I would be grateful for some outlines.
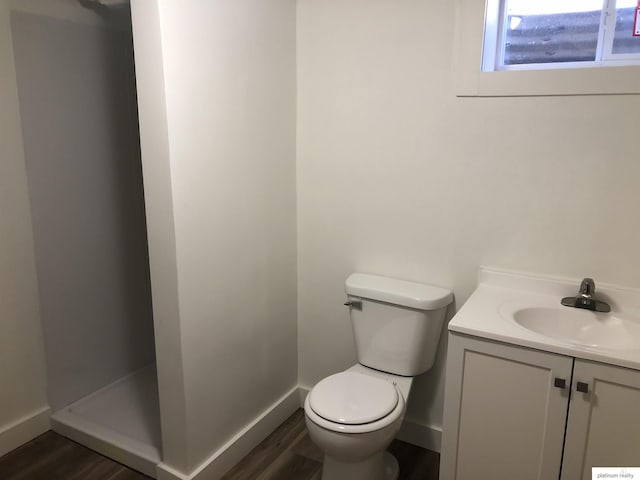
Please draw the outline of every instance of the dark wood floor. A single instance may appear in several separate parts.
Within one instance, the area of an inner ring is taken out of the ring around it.
[[[0,458],[0,479],[5,480],[149,480],[146,476],[125,467],[55,433],[50,431]]]
[[[322,453],[311,441],[306,431],[303,409],[300,409],[259,445],[235,467],[223,477],[223,480],[320,480],[321,474]],[[399,480],[438,480],[439,466],[439,454],[409,444],[395,439],[389,449],[399,462],[400,468]]]
[[[0,458],[0,480],[149,480],[146,476],[127,468],[53,432],[48,432],[43,435]],[[222,480],[320,480],[322,455],[306,434],[303,410],[298,410],[236,466],[224,476]],[[400,462],[400,480],[438,480],[439,454],[399,441],[395,439],[389,449]]]

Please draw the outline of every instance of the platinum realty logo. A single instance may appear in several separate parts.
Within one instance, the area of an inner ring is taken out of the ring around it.
[[[592,480],[618,479],[625,480],[635,479],[640,480],[640,467],[592,467]]]

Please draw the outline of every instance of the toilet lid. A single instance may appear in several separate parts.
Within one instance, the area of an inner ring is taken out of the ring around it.
[[[398,403],[398,394],[396,388],[387,381],[359,373],[347,371],[329,376],[318,383],[311,391],[309,401],[310,406],[316,414],[325,419],[332,422],[349,425],[359,425],[373,422],[386,416],[394,410]]]

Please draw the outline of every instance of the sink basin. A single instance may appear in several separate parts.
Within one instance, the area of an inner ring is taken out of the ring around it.
[[[547,337],[581,346],[614,350],[640,350],[640,323],[611,313],[599,313],[577,308],[561,307],[528,307],[503,305],[500,312],[503,317],[514,322],[521,327]]]

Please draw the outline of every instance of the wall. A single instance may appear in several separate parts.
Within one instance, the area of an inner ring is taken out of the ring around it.
[[[297,17],[298,127],[297,150],[298,211],[299,381],[306,387],[356,361],[348,315],[343,306],[345,277],[357,270],[449,287],[454,291],[458,308],[474,289],[479,264],[518,270],[581,277],[639,287],[637,244],[640,240],[640,216],[630,213],[640,200],[637,185],[640,169],[637,159],[637,112],[640,107],[639,96],[496,98],[456,98],[452,84],[456,66],[452,64],[455,2],[408,0],[298,0]],[[441,426],[444,344],[434,369],[416,381],[407,416],[420,423],[436,427]]]
[[[132,2],[131,11],[133,28],[141,146],[148,238],[151,283],[153,295],[153,311],[161,428],[163,463],[186,472],[188,454],[186,414],[186,402],[177,277],[177,266],[171,173],[168,138],[164,73],[158,3],[154,2]]]
[[[164,448],[164,463],[183,474],[216,457],[216,452],[297,385],[296,316],[295,147],[295,2],[291,0],[161,1],[133,4],[134,36],[138,62],[143,162],[149,217],[154,311],[159,311],[157,288],[170,296],[165,305],[171,311],[155,321],[157,335],[166,340],[168,330],[180,336],[157,345],[159,358],[165,357],[164,350],[176,355],[173,366],[159,364],[161,402],[171,402],[174,416],[163,414],[162,424],[180,425],[174,418],[185,415],[184,443]],[[169,391],[171,379],[184,386],[184,396]],[[160,212],[160,206],[169,203],[170,212]],[[175,259],[159,260],[163,252],[170,257],[175,253]],[[153,46],[156,36],[162,49]]]
[[[11,16],[23,134],[32,211],[41,308],[47,356],[49,401],[54,411],[154,361],[152,320],[142,182],[137,130],[131,37],[127,31],[63,19],[17,12]]]
[[[8,3],[3,0],[0,4],[0,98],[0,143],[3,152],[0,167],[0,328],[0,391],[0,456],[48,428],[44,350],[39,313],[38,296],[30,212],[20,122]]]

